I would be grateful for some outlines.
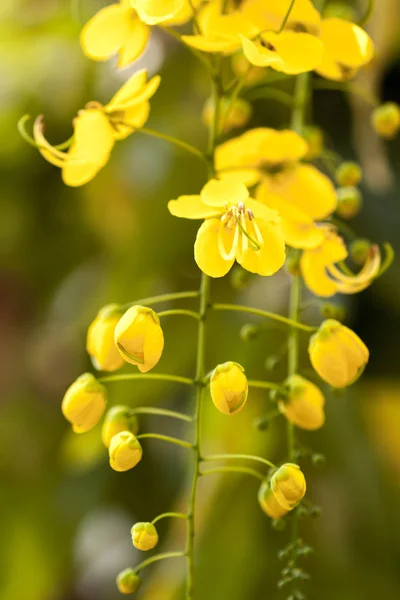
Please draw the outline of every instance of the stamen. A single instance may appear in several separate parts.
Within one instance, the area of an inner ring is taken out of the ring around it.
[[[245,209],[245,206],[243,202],[239,202],[237,206],[237,211],[238,209],[239,214],[243,213]]]
[[[251,209],[247,209],[247,216],[251,222],[254,218],[254,214],[252,210]]]
[[[244,224],[244,227],[236,215],[236,222],[242,234],[248,238],[249,242],[249,247],[254,250],[260,250],[261,246],[258,244],[256,240],[254,240],[246,230],[245,226]]]
[[[261,249],[264,245],[264,240],[260,230],[256,221],[255,219],[253,222],[253,225],[256,236],[257,241],[259,245],[259,249]]]
[[[232,241],[232,245],[229,251],[225,250],[223,235],[223,228],[229,228],[229,222],[227,226],[223,223],[221,218],[218,235],[218,249],[221,256],[224,260],[230,261],[234,259],[235,257],[239,239],[239,229],[236,225]]]
[[[276,52],[276,48],[269,42],[262,39],[260,41],[261,46],[262,46],[267,49],[271,51]]]

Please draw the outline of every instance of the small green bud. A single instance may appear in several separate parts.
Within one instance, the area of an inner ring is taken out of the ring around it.
[[[338,306],[332,303],[324,303],[321,307],[320,311],[323,318],[328,319],[336,318]]]
[[[297,509],[297,514],[299,519],[303,519],[306,518],[310,516],[310,510],[306,507],[304,505],[300,505]]]
[[[342,218],[348,220],[356,216],[360,211],[362,204],[362,195],[360,191],[355,187],[351,186],[345,186],[337,189],[337,195],[338,201],[337,214]]]
[[[265,415],[264,416],[258,417],[254,420],[254,426],[257,430],[262,431],[266,431],[269,427],[269,421]]]
[[[256,326],[252,324],[247,324],[243,325],[240,331],[240,336],[241,340],[246,342],[251,341],[257,338],[259,334],[259,328]]]
[[[371,244],[368,239],[357,239],[352,242],[351,243],[349,248],[350,256],[353,262],[359,266],[363,266],[367,259]]]
[[[237,290],[241,290],[247,287],[251,279],[251,273],[239,266],[237,264],[231,271],[230,277],[230,281],[233,288]]]
[[[381,105],[374,110],[371,117],[372,126],[378,135],[386,139],[393,139],[397,134],[400,128],[400,106],[392,102],[388,102]]]
[[[131,594],[137,592],[141,584],[140,578],[133,569],[129,568],[120,573],[117,578],[117,586],[120,592],[121,593],[126,595]]]
[[[310,512],[310,516],[313,518],[319,518],[322,514],[322,510],[320,506],[315,506],[311,508]]]
[[[318,468],[322,468],[325,466],[326,462],[326,458],[323,454],[317,453],[313,453],[311,459],[311,461],[314,467]]]
[[[341,164],[336,171],[335,176],[337,183],[341,186],[357,186],[360,182],[362,178],[362,171],[360,166],[354,162],[348,161]]]
[[[301,274],[300,267],[300,257],[297,252],[296,254],[292,252],[292,254],[288,256],[286,261],[285,268],[286,266],[286,271],[293,276],[298,276]]]
[[[307,141],[308,145],[308,150],[306,154],[306,159],[310,160],[314,159],[319,156],[322,152],[324,147],[324,136],[323,132],[319,127],[313,126],[306,126],[303,131],[303,138]]]
[[[273,519],[271,524],[273,529],[277,531],[283,531],[286,527],[286,522],[284,519],[278,518],[280,519]]]

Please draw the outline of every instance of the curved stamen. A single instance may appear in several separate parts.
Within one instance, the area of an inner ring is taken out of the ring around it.
[[[240,222],[237,215],[234,215],[237,224],[242,234],[248,238],[249,242],[249,247],[252,249],[257,251],[261,249],[261,247],[258,242],[251,237],[251,236],[246,230]]]

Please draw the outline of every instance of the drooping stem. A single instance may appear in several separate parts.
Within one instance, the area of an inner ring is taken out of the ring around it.
[[[373,13],[375,6],[375,0],[367,0],[368,4],[365,12],[362,18],[359,20],[358,25],[362,27],[366,24],[367,24],[371,17]]]
[[[202,476],[213,474],[231,472],[251,475],[252,476],[257,478],[258,480],[263,481],[264,479],[264,475],[256,470],[247,467],[239,466],[223,466],[221,467],[217,467],[203,471],[199,474]]]
[[[238,454],[218,454],[214,455],[209,455],[202,458],[202,461],[230,460],[247,460],[261,463],[271,468],[276,468],[276,466],[270,461],[261,457],[256,455]]]
[[[167,512],[159,515],[153,519],[152,524],[154,525],[159,521],[165,518],[174,518],[187,520],[189,516],[185,513],[171,512]]]
[[[192,422],[192,417],[179,412],[167,409],[163,409],[156,407],[139,407],[131,410],[130,412],[132,415],[141,414],[149,415],[162,416],[173,418],[184,421],[188,422]]]
[[[154,305],[166,302],[173,300],[195,298],[199,296],[199,291],[185,291],[183,292],[170,293],[154,296],[143,298],[120,306],[121,310],[126,310],[132,306],[139,305]]]
[[[142,127],[142,128],[135,130],[140,133],[161,139],[168,142],[205,161],[206,157],[202,151],[188,143],[184,141],[164,133],[154,130],[147,128]]]
[[[180,439],[168,436],[162,434],[152,433],[145,433],[136,436],[138,440],[143,439],[154,439],[159,440],[189,449],[193,448],[193,444]]]
[[[101,383],[107,383],[123,381],[136,380],[154,380],[167,381],[179,383],[186,385],[194,385],[194,380],[192,379],[171,374],[140,373],[134,373],[124,374],[119,374],[103,376],[96,379]]]
[[[159,317],[173,316],[176,315],[182,316],[186,316],[199,320],[200,316],[198,312],[182,309],[170,309],[172,310],[168,310],[157,313]]]
[[[316,331],[316,327],[311,326],[301,323],[297,320],[289,318],[267,311],[260,309],[249,307],[242,305],[223,304],[219,303],[215,303],[210,307],[214,310],[231,311],[236,311],[248,313],[263,317],[269,318],[283,323],[291,327],[308,332]]]
[[[166,553],[163,553],[155,555],[147,559],[141,563],[134,569],[137,574],[143,569],[153,563],[163,560],[171,558],[177,558],[185,556],[187,554],[184,552],[170,552]]]

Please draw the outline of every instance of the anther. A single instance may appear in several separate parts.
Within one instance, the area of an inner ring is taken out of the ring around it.
[[[251,209],[247,209],[247,215],[250,221],[252,221],[254,218],[254,214],[252,210]]]
[[[245,208],[245,206],[243,202],[239,202],[237,207],[239,214],[244,212]]]
[[[276,51],[276,48],[269,42],[262,39],[260,43],[261,43],[262,46],[271,51]]]

